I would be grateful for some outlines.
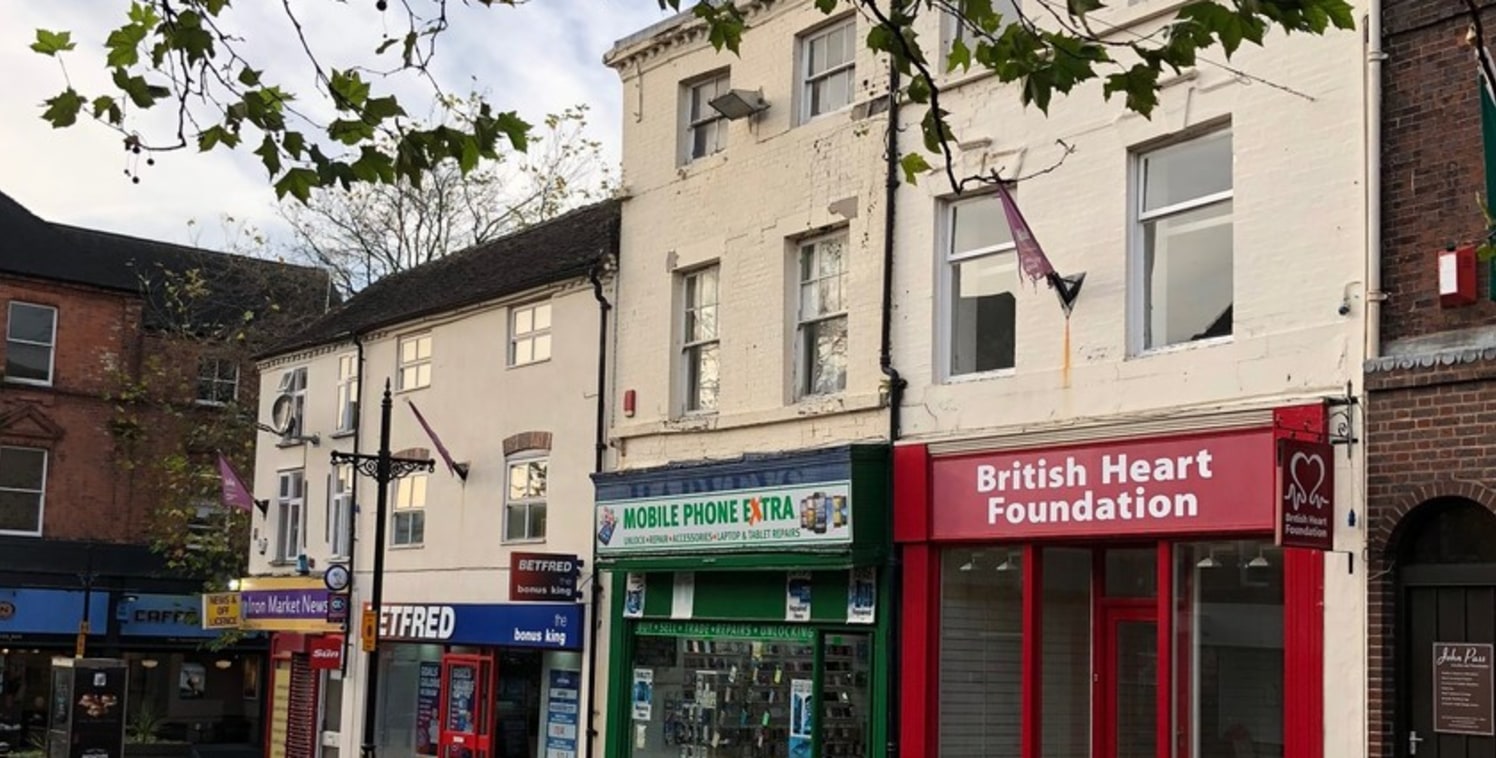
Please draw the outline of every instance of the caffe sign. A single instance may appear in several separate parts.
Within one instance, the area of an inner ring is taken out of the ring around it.
[[[604,556],[636,553],[799,548],[849,544],[852,540],[852,506],[849,481],[838,481],[789,486],[696,493],[670,497],[599,502],[596,511],[597,554]]]

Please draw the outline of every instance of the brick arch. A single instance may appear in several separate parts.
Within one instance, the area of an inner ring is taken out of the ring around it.
[[[543,431],[525,431],[507,437],[502,441],[503,452],[506,457],[519,452],[534,450],[550,451],[552,447],[552,433]]]
[[[1403,490],[1399,499],[1383,510],[1377,523],[1373,525],[1368,536],[1368,551],[1370,556],[1382,563],[1389,563],[1407,532],[1409,524],[1417,520],[1409,518],[1419,508],[1433,501],[1445,498],[1461,498],[1477,504],[1496,515],[1496,490],[1473,480],[1444,477],[1430,480]]]

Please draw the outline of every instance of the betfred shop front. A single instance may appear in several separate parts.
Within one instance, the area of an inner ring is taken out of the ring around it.
[[[1058,756],[1197,758],[1277,757],[1318,758],[1323,755],[1323,569],[1335,526],[1333,448],[1325,442],[1322,407],[1278,408],[1271,422],[1190,432],[1018,447],[1022,440],[895,447],[895,535],[904,564],[901,629],[901,752],[906,755],[992,758]]]
[[[886,754],[892,625],[888,576],[888,449],[882,445],[843,447],[752,456],[736,460],[596,474],[598,564],[609,573],[611,597],[606,755],[612,758],[880,758]]]

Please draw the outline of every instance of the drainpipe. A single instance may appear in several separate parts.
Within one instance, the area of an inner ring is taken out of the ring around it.
[[[599,310],[599,316],[594,457],[594,473],[602,473],[607,446],[606,439],[607,355],[609,314],[613,306],[604,295],[601,277],[606,271],[608,265],[606,254],[597,261],[588,275]],[[596,733],[594,725],[597,710],[596,705],[597,657],[602,605],[600,574],[594,554],[590,566],[590,629],[588,655],[588,704],[585,727],[587,758],[595,756]]]
[[[898,142],[900,107],[899,97],[900,79],[898,68],[890,58],[889,65],[889,98],[885,171],[885,196],[883,268],[879,365],[888,383],[889,413],[889,445],[895,444],[901,433],[901,404],[906,382],[891,362],[892,281],[895,244],[896,201],[899,184],[899,153]],[[896,548],[890,547],[887,573],[889,606],[884,612],[890,621],[889,630],[888,709],[887,756],[899,755],[899,688],[895,679],[900,671],[898,609],[899,586],[901,574],[899,553]],[[892,468],[890,462],[889,474],[891,491]]]
[[[1369,359],[1380,356],[1380,325],[1381,305],[1386,296],[1381,289],[1382,229],[1381,197],[1382,83],[1383,64],[1387,56],[1382,47],[1382,0],[1370,0],[1368,13],[1363,27],[1366,31],[1366,68],[1363,86],[1363,97],[1365,104],[1365,158],[1366,260],[1364,309],[1365,329],[1365,357]]]
[[[353,453],[356,457],[360,452],[360,433],[362,414],[365,406],[362,399],[363,395],[365,360],[363,334],[350,331],[347,336],[354,342],[357,351],[356,366],[359,387],[355,397],[357,408],[352,423]],[[348,535],[348,555],[347,559],[349,576],[353,576],[356,568],[358,508],[357,468],[355,466],[350,483],[351,488],[349,504]],[[344,652],[340,668],[341,673],[346,677],[348,664],[353,652],[352,635],[344,633]],[[354,615],[351,607],[349,616]]]

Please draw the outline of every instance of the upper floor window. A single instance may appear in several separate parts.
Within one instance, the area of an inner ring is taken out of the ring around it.
[[[711,100],[729,91],[729,75],[725,72],[685,86],[686,107],[685,120],[685,163],[722,151],[726,146],[729,121],[709,105]]]
[[[969,51],[975,51],[979,40],[983,33],[973,28],[965,18],[953,11],[965,12],[966,3],[959,0],[941,16],[942,51],[948,56],[958,41]],[[990,5],[993,11],[1001,17],[1000,26],[992,31],[991,36],[993,40],[1001,33],[1003,27],[1015,22],[1019,17],[1020,0],[991,0]],[[942,62],[942,70],[946,69],[948,59]]]
[[[305,492],[304,469],[280,471],[278,475],[277,516],[277,533],[275,557],[276,562],[288,562],[296,559],[304,550],[304,523],[305,515],[304,500]]]
[[[223,405],[236,401],[239,378],[239,366],[237,362],[228,358],[202,357],[199,361],[196,399],[198,403],[210,405]]]
[[[50,306],[11,301],[8,310],[6,338],[6,359],[4,380],[12,382],[48,386],[53,383],[54,355],[56,340],[57,309]]]
[[[842,391],[846,384],[848,318],[844,299],[846,234],[842,233],[801,244],[799,251],[799,294],[797,328],[799,377],[797,384],[799,396],[825,395]]]
[[[1231,132],[1222,131],[1138,155],[1135,219],[1138,257],[1134,279],[1136,301],[1141,303],[1141,348],[1150,349],[1233,334],[1233,168]]]
[[[307,367],[299,367],[282,372],[278,387],[278,395],[289,398],[286,421],[282,434],[282,445],[299,441],[303,433],[307,379]],[[278,396],[276,402],[281,402]]]
[[[326,539],[331,559],[348,558],[351,553],[351,526],[354,482],[352,465],[336,465],[329,476],[328,503],[326,518]]]
[[[544,539],[546,535],[546,511],[548,460],[544,458],[530,458],[519,460],[511,460],[508,465],[508,487],[505,506],[505,540],[515,541]]]
[[[392,536],[391,545],[396,546],[418,546],[424,543],[425,510],[428,478],[428,474],[412,474],[396,481],[392,517]]]
[[[185,542],[186,550],[200,551],[209,549],[220,540],[227,535],[227,515],[222,506],[212,500],[203,500],[192,505],[192,514],[188,517],[186,525],[187,535]]]
[[[1011,368],[1015,365],[1016,305],[1015,288],[1018,278],[1015,245],[1001,203],[994,194],[949,202],[946,207],[945,261],[949,374],[955,376]]]
[[[719,337],[718,332],[719,266],[712,266],[687,273],[682,276],[683,330],[684,407],[687,412],[714,411],[717,407],[719,384]]]
[[[21,447],[0,447],[0,534],[34,536],[41,536],[45,498],[45,486],[48,455],[45,449]]]
[[[848,19],[804,36],[800,39],[801,71],[802,122],[851,104],[855,79],[854,66],[857,42],[855,34],[855,18]]]
[[[509,354],[511,367],[549,360],[551,356],[551,304],[547,302],[513,308],[510,323],[510,345]]]
[[[398,364],[398,390],[412,390],[430,386],[431,376],[432,339],[430,333],[400,338],[398,342],[399,359]]]
[[[337,410],[338,414],[336,432],[348,432],[354,429],[357,421],[359,398],[359,368],[357,354],[349,354],[338,357]]]

